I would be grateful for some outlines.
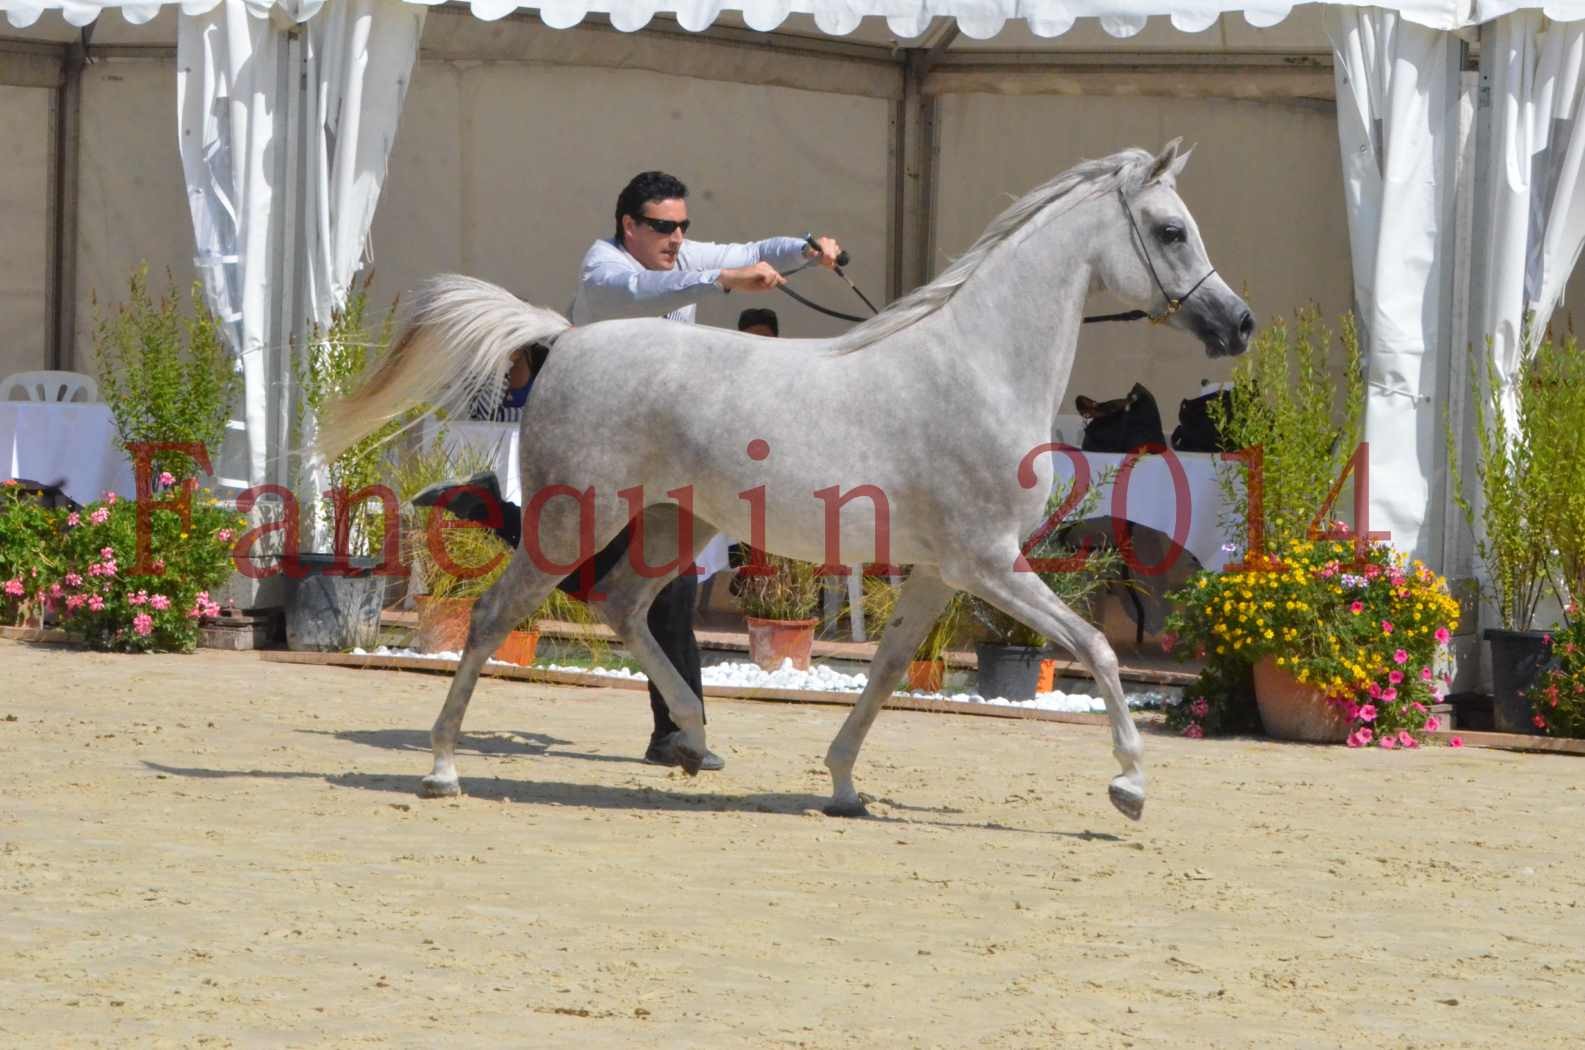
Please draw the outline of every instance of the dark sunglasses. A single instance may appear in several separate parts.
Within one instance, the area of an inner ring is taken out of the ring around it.
[[[659,234],[667,236],[680,229],[685,235],[691,223],[691,219],[685,219],[680,221],[661,219],[642,215],[638,215],[633,217],[638,221],[643,223]]]

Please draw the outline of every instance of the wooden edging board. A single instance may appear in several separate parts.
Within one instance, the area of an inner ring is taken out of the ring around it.
[[[1104,714],[1059,712],[893,695],[887,702],[887,709],[921,711],[1102,726],[1109,724]],[[458,661],[410,657],[280,651],[260,651],[259,658],[272,662],[451,674]],[[482,675],[541,683],[635,690],[647,690],[646,682],[618,677],[487,663]],[[859,694],[804,690],[706,686],[706,698],[827,704],[852,707]]]

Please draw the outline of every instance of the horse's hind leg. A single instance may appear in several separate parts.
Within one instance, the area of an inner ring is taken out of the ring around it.
[[[1117,809],[1134,821],[1141,818],[1146,793],[1141,738],[1128,710],[1120,680],[1116,655],[1104,634],[1066,606],[1036,574],[1011,570],[1018,552],[1013,548],[995,568],[985,564],[954,568],[950,577],[963,587],[1048,638],[1070,650],[1090,672],[1103,694],[1113,738],[1114,754],[1123,771],[1109,783],[1109,798]]]
[[[536,568],[524,550],[518,549],[501,578],[476,602],[471,614],[467,645],[431,735],[434,758],[433,771],[422,779],[419,794],[425,797],[446,797],[460,794],[460,786],[455,766],[455,747],[461,724],[484,663],[514,627],[537,608],[557,582],[556,578]]]
[[[707,751],[705,737],[702,700],[672,664],[648,627],[648,612],[657,594],[681,573],[675,568],[639,572],[634,563],[640,552],[631,546],[624,557],[598,582],[597,590],[605,596],[594,604],[600,614],[619,635],[650,680],[658,687],[672,720],[683,733],[683,742],[679,747],[686,774],[696,774]],[[644,509],[642,521],[645,566],[664,565],[678,559],[688,566],[718,530],[710,524],[694,518],[690,551],[680,548],[679,509],[673,504],[659,504]]]
[[[852,771],[865,737],[884,703],[902,677],[908,662],[952,596],[953,590],[932,571],[917,565],[903,586],[893,615],[885,629],[870,667],[867,685],[828,750],[825,762],[833,778],[833,799],[823,810],[830,816],[864,816],[867,811],[853,784]]]

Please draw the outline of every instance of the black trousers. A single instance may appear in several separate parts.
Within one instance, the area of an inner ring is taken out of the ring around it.
[[[700,652],[692,627],[698,591],[698,577],[685,574],[670,582],[657,594],[647,615],[647,624],[657,643],[673,666],[702,702],[702,678]],[[587,591],[585,577],[590,574],[595,581],[602,580],[627,553],[632,531],[630,524],[591,559],[557,584],[557,588],[568,595],[581,598]],[[653,719],[652,741],[657,741],[679,728],[673,721],[660,691],[652,680],[648,687]],[[503,499],[503,524],[495,532],[515,550],[520,544],[522,518],[520,506]],[[592,575],[585,571],[592,561]]]

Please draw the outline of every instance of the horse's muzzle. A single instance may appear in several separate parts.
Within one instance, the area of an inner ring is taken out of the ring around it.
[[[1256,328],[1256,322],[1252,313],[1242,301],[1236,299],[1229,309],[1218,304],[1211,309],[1194,314],[1192,325],[1193,331],[1202,342],[1209,357],[1235,356],[1243,354],[1248,348],[1250,340]]]

